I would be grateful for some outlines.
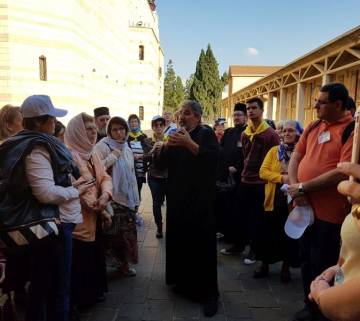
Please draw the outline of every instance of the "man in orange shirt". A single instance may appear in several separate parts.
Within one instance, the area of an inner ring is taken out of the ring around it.
[[[337,264],[340,246],[340,228],[345,217],[349,212],[349,205],[346,198],[337,192],[337,184],[347,178],[337,168],[337,163],[351,160],[353,136],[353,122],[351,114],[345,109],[348,97],[348,91],[343,84],[333,83],[322,86],[315,107],[319,119],[308,126],[296,147],[289,164],[289,177],[291,184],[289,188],[290,195],[294,198],[297,206],[311,205],[314,211],[315,217],[314,224],[308,228],[300,239],[303,283],[305,295],[305,308],[295,314],[294,321],[326,320],[308,299],[311,281],[327,267]]]

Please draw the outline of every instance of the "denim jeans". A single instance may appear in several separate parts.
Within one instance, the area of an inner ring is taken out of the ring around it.
[[[58,260],[59,276],[58,281],[59,283],[58,292],[55,309],[56,309],[56,315],[59,316],[57,320],[62,320],[67,321],[69,316],[70,296],[71,269],[72,259],[72,234],[76,224],[70,223],[61,223],[60,241],[58,244],[57,252],[58,252],[57,258]]]
[[[166,193],[166,191],[167,179],[163,178],[158,178],[150,176],[148,176],[148,183],[151,191],[153,202],[153,213],[155,222],[157,226],[158,227],[162,227],[162,216],[161,207],[165,199]]]

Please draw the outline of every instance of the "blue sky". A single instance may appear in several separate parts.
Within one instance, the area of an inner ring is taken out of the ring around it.
[[[185,81],[194,70],[201,48],[206,48],[209,42],[219,65],[220,73],[228,69],[229,64],[250,65],[283,65],[289,62],[360,24],[360,0],[304,0],[296,1],[270,0],[266,1],[260,0],[190,0],[156,0],[160,23],[160,37],[165,56],[165,66],[169,59],[173,60],[175,71]]]

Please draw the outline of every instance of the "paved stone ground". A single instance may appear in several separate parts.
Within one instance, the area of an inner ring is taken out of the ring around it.
[[[109,291],[106,301],[87,311],[82,311],[81,321],[138,321],[142,320],[165,321],[201,321],[206,318],[202,315],[201,307],[197,304],[188,301],[173,294],[169,288],[164,285],[165,261],[165,239],[159,240],[155,238],[155,225],[152,218],[151,207],[151,198],[147,185],[144,185],[143,198],[141,209],[145,222],[138,233],[140,262],[136,267],[137,277],[121,278],[114,272],[109,271]],[[256,280],[252,278],[253,266],[245,266],[240,257],[223,256],[219,254],[218,261],[219,286],[221,295],[218,314],[211,319],[215,321],[285,321],[290,320],[295,311],[302,307],[302,290],[299,270],[292,270],[293,282],[284,286],[280,281],[280,266],[272,266],[270,276],[266,279]],[[219,249],[225,244],[219,243]]]

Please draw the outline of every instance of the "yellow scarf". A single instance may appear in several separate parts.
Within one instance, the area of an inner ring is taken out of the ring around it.
[[[161,135],[163,136],[159,139],[156,138],[154,133],[152,137],[152,142],[154,143],[158,141],[164,142],[168,141],[169,137],[164,135],[164,134]]]
[[[249,137],[250,141],[252,142],[255,135],[259,135],[270,127],[266,121],[264,119],[262,122],[257,128],[256,131],[253,131],[254,127],[253,123],[249,120],[248,125],[245,130],[245,134]]]
[[[131,137],[136,141],[138,141],[138,136],[139,138],[142,134],[143,135],[142,131],[136,132],[131,132],[130,130],[129,135]]]

